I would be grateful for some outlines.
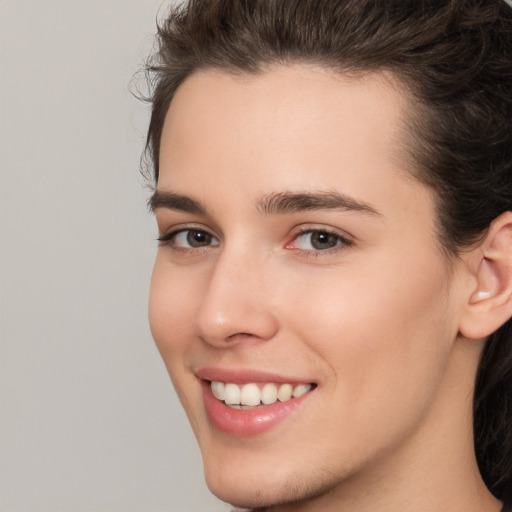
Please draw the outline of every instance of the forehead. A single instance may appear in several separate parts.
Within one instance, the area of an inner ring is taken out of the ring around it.
[[[296,151],[298,145],[303,145],[304,153],[312,146],[330,151],[334,142],[345,152],[351,154],[371,148],[385,156],[393,157],[400,153],[399,147],[403,138],[403,114],[412,108],[406,90],[390,73],[371,73],[354,77],[348,77],[324,68],[297,64],[286,66],[276,66],[255,74],[235,74],[217,70],[200,71],[188,78],[178,89],[173,99],[164,124],[159,164],[173,163],[178,156],[178,149],[187,150],[192,143],[195,147],[200,142],[204,150],[218,148],[228,158],[242,145],[256,152],[264,147],[267,154],[278,151],[282,160],[288,151]]]
[[[272,67],[257,74],[234,74],[216,70],[200,71],[185,81],[178,90],[167,113],[161,141],[159,189],[175,191],[203,199],[214,186],[217,196],[232,193],[260,196],[285,190],[300,191],[313,189],[336,190],[371,203],[399,200],[395,180],[414,182],[408,185],[421,186],[416,180],[410,180],[409,163],[403,143],[406,139],[404,123],[405,113],[410,111],[411,103],[406,89],[390,73],[373,73],[349,77],[323,68],[303,65]]]

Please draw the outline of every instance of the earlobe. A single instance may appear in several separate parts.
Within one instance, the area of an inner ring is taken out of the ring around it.
[[[471,268],[472,278],[472,285],[464,312],[461,318],[459,329],[461,334],[467,338],[474,339],[483,339],[490,335],[512,317],[512,212],[506,212],[493,221],[485,238],[479,246],[466,255]]]

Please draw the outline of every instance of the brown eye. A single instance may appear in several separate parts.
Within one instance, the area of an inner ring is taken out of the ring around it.
[[[205,231],[195,230],[188,230],[184,232],[186,235],[186,239],[188,246],[196,248],[205,246],[212,245],[213,236]]]
[[[181,229],[159,237],[158,240],[162,245],[167,245],[177,250],[187,250],[198,249],[211,246],[218,246],[220,241],[207,231],[199,229]]]
[[[288,247],[310,252],[318,252],[327,251],[331,249],[347,247],[351,246],[353,242],[349,239],[335,232],[321,229],[310,229],[299,233],[294,240]]]
[[[340,236],[331,233],[320,231],[316,231],[311,233],[310,238],[310,243],[313,248],[317,250],[323,250],[332,248],[336,246],[340,241]]]

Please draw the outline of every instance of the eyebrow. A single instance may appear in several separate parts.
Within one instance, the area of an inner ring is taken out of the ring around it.
[[[171,192],[161,191],[156,190],[148,202],[149,209],[154,212],[158,209],[162,209],[162,208],[186,212],[187,213],[196,214],[206,216],[208,212],[205,206],[200,202],[187,196]]]
[[[258,202],[257,207],[260,212],[267,215],[296,213],[301,211],[324,210],[337,210],[359,212],[374,216],[380,216],[381,214],[369,204],[338,192],[330,191],[320,192],[290,192],[276,193],[265,196]]]
[[[273,193],[265,196],[258,201],[256,205],[259,212],[265,215],[292,214],[303,211],[326,210],[337,210],[359,212],[374,216],[381,216],[379,212],[369,204],[338,192],[328,191],[320,191],[318,192],[289,192]],[[147,203],[152,212],[162,208],[180,211],[204,216],[208,215],[208,210],[201,202],[188,196],[167,191],[160,191],[156,190]]]

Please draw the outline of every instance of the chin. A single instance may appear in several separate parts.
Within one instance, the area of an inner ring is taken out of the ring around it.
[[[244,483],[232,482],[229,484],[220,484],[217,482],[211,482],[207,478],[207,484],[211,492],[221,500],[226,502],[238,508],[247,509],[262,509],[283,504],[302,500],[302,493],[299,493],[289,485],[282,485],[274,482],[270,487],[267,483],[256,480]]]
[[[208,487],[212,493],[220,499],[236,507],[253,509],[268,506],[281,500],[285,486],[280,482],[286,479],[272,471],[260,470],[241,461],[231,459],[231,461],[223,460],[210,464],[205,460],[205,477]]]
[[[333,490],[339,483],[339,475],[336,480],[327,471],[317,470],[313,472],[305,466],[297,468],[287,468],[272,466],[259,470],[240,464],[234,465],[226,463],[219,468],[219,464],[214,464],[214,468],[205,467],[206,482],[211,492],[220,499],[236,507],[246,509],[264,509],[287,504],[310,501]]]

